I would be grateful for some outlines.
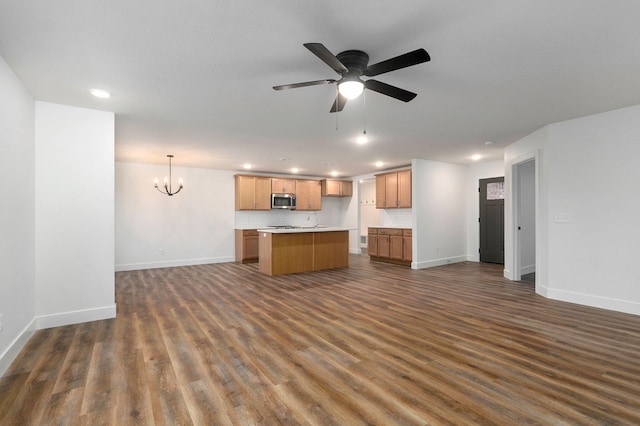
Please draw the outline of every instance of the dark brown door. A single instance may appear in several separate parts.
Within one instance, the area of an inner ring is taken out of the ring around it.
[[[481,179],[479,188],[480,200],[479,205],[480,221],[480,261],[492,263],[504,264],[504,177],[495,177],[497,178]]]

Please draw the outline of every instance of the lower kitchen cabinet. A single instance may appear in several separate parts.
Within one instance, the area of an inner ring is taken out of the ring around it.
[[[258,262],[259,258],[258,241],[258,232],[254,229],[250,230],[246,229],[242,230],[236,228],[235,233],[235,261],[241,263],[253,263]]]
[[[412,238],[411,229],[395,228],[370,228],[368,230],[368,253],[371,260],[380,261],[405,265],[410,265],[412,260]]]
[[[378,256],[378,241],[377,228],[369,228],[368,231],[368,235],[367,239],[368,245],[368,254],[371,256]]]

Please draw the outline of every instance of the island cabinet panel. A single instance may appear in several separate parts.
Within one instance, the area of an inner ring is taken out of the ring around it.
[[[271,192],[276,193],[289,193],[291,194],[295,193],[296,188],[296,179],[271,178]]]
[[[344,267],[348,267],[348,232],[320,232],[314,234],[314,248],[313,271]]]
[[[349,243],[349,230],[343,230],[329,231],[324,231],[279,233],[275,232],[259,232],[259,271],[268,275],[277,275],[337,268],[348,267]]]
[[[235,175],[235,210],[270,210],[271,206],[271,178],[267,177],[240,175]]]
[[[259,268],[260,272],[270,275],[278,275],[292,273],[309,271],[313,270],[313,245],[314,237],[312,233],[289,233],[285,234],[261,233],[259,236],[259,249],[260,253],[259,264]]]
[[[368,253],[371,260],[380,261],[405,265],[410,265],[412,260],[412,233],[411,229],[401,228],[369,228],[368,233],[369,242],[368,247]]]
[[[235,261],[241,263],[251,263],[258,262],[259,256],[258,234],[256,229],[248,230],[249,229],[243,230],[235,229]]]
[[[322,203],[321,194],[321,186],[319,181],[311,180],[296,180],[295,190],[296,198],[296,210],[321,210]]]

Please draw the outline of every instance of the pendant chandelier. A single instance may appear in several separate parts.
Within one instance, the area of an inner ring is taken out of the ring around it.
[[[159,183],[157,178],[154,179],[154,187],[160,192],[169,196],[172,196],[180,192],[183,187],[183,182],[181,177],[179,180],[179,187],[176,192],[172,192],[172,188],[171,183],[172,178],[171,161],[174,156],[170,154],[166,155],[169,159],[169,178],[165,177],[164,180],[163,190],[159,188]]]

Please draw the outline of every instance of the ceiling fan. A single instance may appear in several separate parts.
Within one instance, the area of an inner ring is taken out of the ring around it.
[[[330,112],[337,112],[342,111],[348,99],[353,99],[360,95],[365,88],[394,98],[402,101],[408,102],[415,98],[418,94],[372,79],[364,81],[359,78],[365,76],[370,77],[430,61],[430,56],[425,50],[421,48],[372,65],[368,65],[369,57],[365,52],[358,50],[349,50],[333,55],[322,43],[307,43],[303,45],[340,75],[341,79],[327,79],[275,86],[273,90],[282,90],[309,86],[338,83],[338,93]]]

